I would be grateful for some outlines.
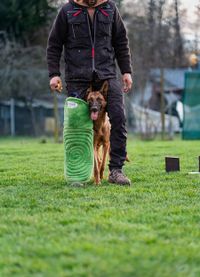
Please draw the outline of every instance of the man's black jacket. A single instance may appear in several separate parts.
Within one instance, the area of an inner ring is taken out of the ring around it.
[[[62,7],[56,18],[49,36],[47,50],[47,58],[49,73],[49,77],[60,76],[59,64],[64,44],[65,72],[65,77],[66,81],[88,81],[92,80],[94,70],[102,80],[116,77],[116,70],[115,57],[117,61],[122,74],[127,73],[131,73],[131,64],[130,53],[128,45],[128,41],[125,28],[117,8],[115,4],[109,0],[105,3],[95,8],[95,11],[92,28],[91,27],[89,15],[87,11],[87,8],[79,5],[70,0],[67,4]]]

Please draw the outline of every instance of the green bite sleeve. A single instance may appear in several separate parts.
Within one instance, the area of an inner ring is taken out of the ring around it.
[[[88,104],[84,101],[78,98],[68,97],[66,100],[64,110],[64,127],[63,131],[64,147],[64,172],[66,180],[70,183],[75,182],[85,182],[89,181],[92,175],[93,171],[94,158],[93,143],[93,124],[90,118]]]

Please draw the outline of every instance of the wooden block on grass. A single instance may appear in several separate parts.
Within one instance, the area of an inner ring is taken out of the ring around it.
[[[175,157],[165,157],[165,164],[166,172],[173,172],[180,171],[180,162],[179,158]]]

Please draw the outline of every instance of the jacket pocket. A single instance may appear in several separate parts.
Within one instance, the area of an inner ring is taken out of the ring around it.
[[[103,15],[100,11],[98,14],[98,20],[97,35],[100,36],[111,36],[112,32],[112,18],[111,20],[110,16],[107,16]]]
[[[82,13],[76,16],[74,16],[74,13],[68,13],[68,20],[70,36],[71,34],[74,39],[82,38],[90,36],[89,35],[86,18],[84,14],[83,15],[83,11]]]

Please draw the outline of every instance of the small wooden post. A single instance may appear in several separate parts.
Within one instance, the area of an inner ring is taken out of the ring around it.
[[[55,123],[54,128],[54,139],[57,144],[59,141],[59,117],[58,106],[58,102],[56,93],[54,91],[53,95],[54,99],[54,123],[55,121],[54,125]]]
[[[14,98],[11,98],[10,103],[10,124],[11,136],[15,136],[15,102]]]

